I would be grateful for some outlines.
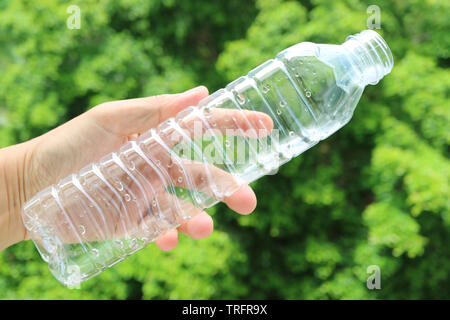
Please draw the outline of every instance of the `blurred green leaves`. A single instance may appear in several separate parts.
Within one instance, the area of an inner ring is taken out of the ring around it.
[[[375,203],[366,208],[363,218],[369,229],[369,243],[376,245],[386,246],[393,249],[392,253],[396,258],[405,252],[411,257],[422,254],[427,240],[419,234],[420,226],[411,216],[393,206],[386,203]]]

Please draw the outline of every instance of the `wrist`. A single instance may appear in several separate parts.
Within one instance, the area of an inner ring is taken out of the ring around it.
[[[31,161],[34,149],[35,141],[32,140],[24,143],[0,149],[0,251],[16,243],[28,238],[27,231],[23,224],[21,214],[22,209],[25,203],[31,196],[30,191]]]

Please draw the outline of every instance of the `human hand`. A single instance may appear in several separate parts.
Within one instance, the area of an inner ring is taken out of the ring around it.
[[[22,155],[23,159],[20,163],[21,173],[17,189],[18,199],[14,202],[22,204],[37,192],[74,172],[78,171],[83,167],[109,153],[117,150],[126,142],[137,137],[141,133],[145,132],[167,119],[173,117],[181,110],[189,106],[196,105],[200,100],[208,95],[206,87],[199,87],[181,94],[156,96],[152,97],[109,102],[96,107],[53,130],[39,137],[9,150]],[[169,250],[175,247],[178,241],[178,231],[199,240],[210,235],[213,229],[213,222],[210,216],[204,212],[200,212],[178,228],[168,232],[157,239],[156,243],[162,250]],[[247,214],[253,211],[256,205],[256,198],[250,186],[244,185],[238,191],[222,200],[233,210],[242,214]],[[26,239],[28,235],[20,220],[20,205],[15,205],[14,213],[9,215],[12,222],[8,224],[15,230],[8,230],[9,234],[14,233],[14,240],[7,242],[6,246],[21,240],[20,235]],[[263,114],[259,114],[263,121],[271,119]]]

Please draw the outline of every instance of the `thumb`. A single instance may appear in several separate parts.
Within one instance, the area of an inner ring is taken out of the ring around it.
[[[167,119],[175,116],[178,112],[187,107],[197,105],[200,100],[208,96],[208,90],[205,86],[200,86],[181,93],[175,94],[165,94],[148,97],[123,100],[108,102],[100,105],[90,110],[96,122],[108,127],[114,134],[127,136],[132,134],[144,132],[156,126]]]

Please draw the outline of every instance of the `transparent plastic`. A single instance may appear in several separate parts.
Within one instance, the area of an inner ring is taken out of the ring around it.
[[[199,104],[181,111],[176,117],[145,133],[136,140],[126,143],[122,148],[38,193],[24,206],[23,221],[43,259],[47,262],[52,273],[62,284],[72,286],[91,278],[149,244],[167,231],[177,227],[198,213],[235,192],[242,184],[251,182],[265,175],[275,173],[277,168],[335,132],[349,121],[366,84],[375,84],[392,70],[393,64],[392,54],[384,40],[375,31],[367,30],[348,38],[342,45],[317,44],[306,42],[294,45],[203,100]]]

